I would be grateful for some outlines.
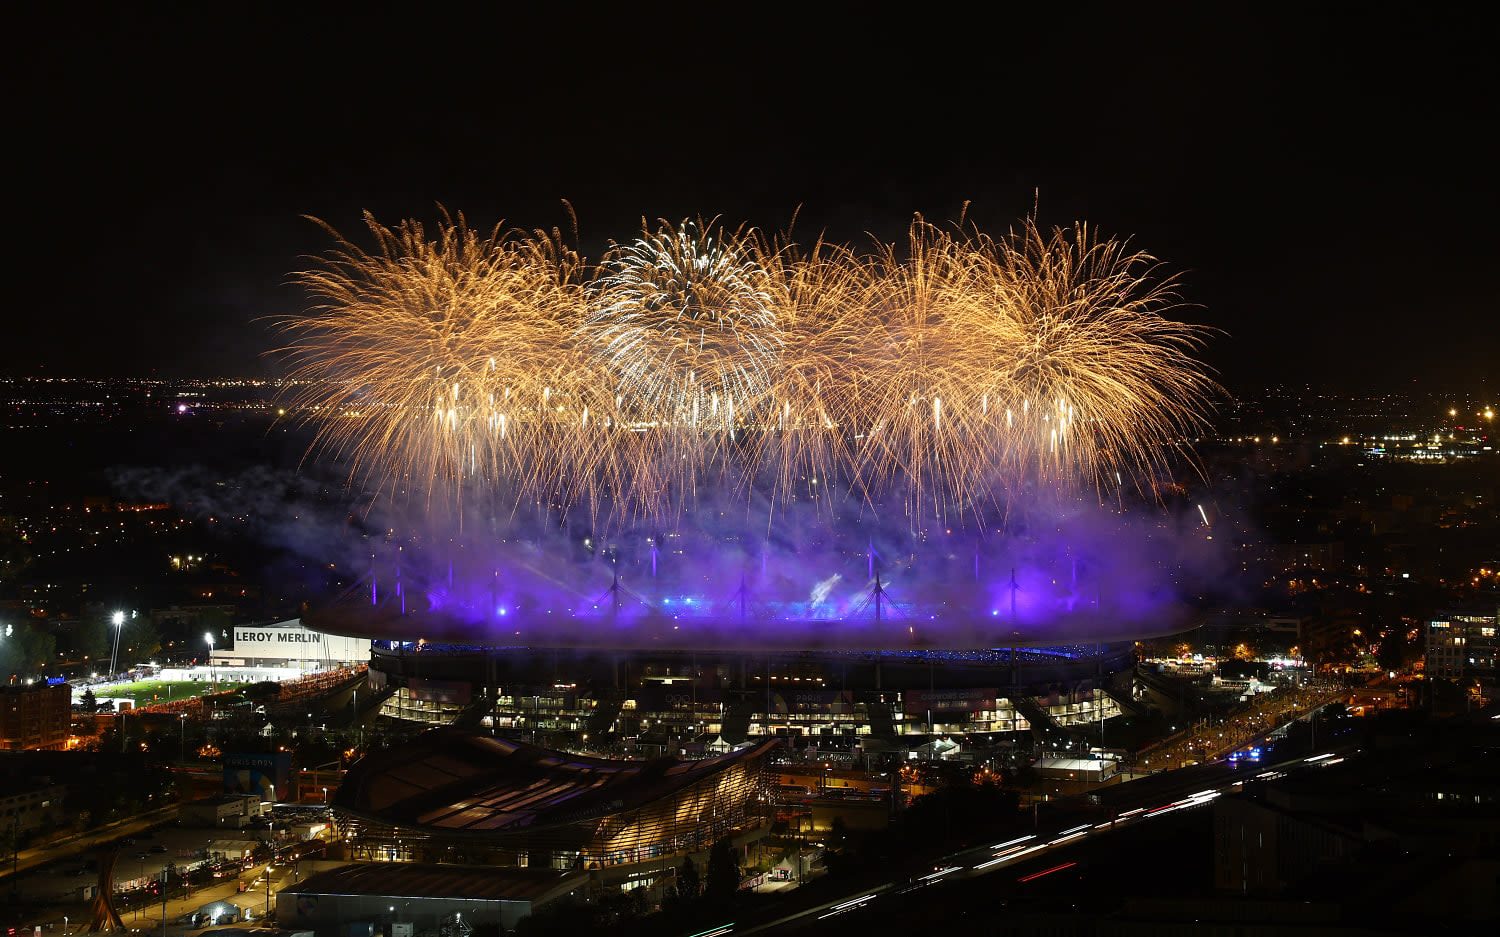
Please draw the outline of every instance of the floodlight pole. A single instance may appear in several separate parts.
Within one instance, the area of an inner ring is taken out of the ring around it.
[[[748,589],[745,575],[742,573],[738,590],[730,597],[738,602],[739,610],[739,615],[740,623],[744,624],[747,618],[748,606]]]
[[[109,676],[112,678],[116,670],[119,644],[124,621],[124,613],[116,610],[111,619],[116,631],[113,643],[110,665]]]
[[[1012,567],[1010,585],[1010,617],[1014,634],[1017,621],[1017,593],[1019,588],[1014,567]],[[1018,685],[1019,677],[1018,663],[1016,656],[1016,649],[1014,645],[1010,648],[1011,682],[1013,686]]]

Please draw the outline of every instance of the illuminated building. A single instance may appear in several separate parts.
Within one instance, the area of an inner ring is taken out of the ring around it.
[[[764,759],[779,743],[773,741],[697,761],[664,758],[647,761],[618,761],[568,754],[452,729],[437,729],[403,746],[372,753],[349,770],[333,801],[351,858],[441,862],[461,861],[510,867],[557,870],[618,869],[705,850],[721,838],[751,839],[765,830],[770,799]]]
[[[64,683],[0,687],[0,750],[61,750],[66,747],[71,721],[71,687]]]
[[[575,739],[633,738],[644,752],[675,752],[692,744],[737,744],[760,737],[798,739],[829,748],[875,750],[919,745],[934,733],[999,734],[1049,731],[1063,725],[1092,724],[1121,714],[1117,699],[1130,699],[1129,680],[1134,661],[1133,644],[1055,645],[992,649],[955,649],[726,651],[541,649],[376,641],[370,657],[371,706],[378,702],[382,716],[417,725],[464,725],[535,739],[557,734]]]
[[[1426,644],[1425,673],[1430,678],[1458,680],[1470,677],[1490,681],[1494,679],[1500,642],[1497,636],[1500,612],[1470,609],[1445,613],[1428,622]]]

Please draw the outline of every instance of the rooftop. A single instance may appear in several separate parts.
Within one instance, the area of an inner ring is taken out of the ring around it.
[[[563,825],[639,807],[762,755],[780,743],[772,741],[717,757],[692,761],[670,758],[640,761],[607,760],[569,754],[449,728],[429,730],[409,744],[369,755],[349,770],[333,801],[335,808],[397,826],[449,834],[490,834]]]
[[[570,876],[566,873],[544,869],[410,864],[406,863],[359,863],[311,875],[283,890],[296,894],[379,896],[391,898],[443,898],[540,902],[549,896]]]

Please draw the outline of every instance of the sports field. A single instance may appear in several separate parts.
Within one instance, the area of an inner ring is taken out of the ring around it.
[[[129,698],[136,707],[172,700],[176,700],[208,694],[216,691],[221,692],[241,688],[245,683],[225,681],[177,681],[148,680],[126,684],[92,687],[96,697]],[[81,696],[81,691],[75,691],[74,700]]]

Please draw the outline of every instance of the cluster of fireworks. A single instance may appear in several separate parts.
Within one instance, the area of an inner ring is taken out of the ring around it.
[[[338,250],[295,278],[316,298],[309,313],[286,320],[295,411],[319,421],[319,448],[352,464],[364,479],[449,501],[479,486],[531,503],[627,518],[659,517],[690,508],[701,491],[766,494],[769,505],[844,497],[874,503],[894,494],[912,517],[978,514],[1007,504],[1023,487],[1099,487],[1150,482],[1174,445],[1199,427],[1217,387],[1194,358],[1204,331],[1169,318],[1176,296],[1151,257],[1081,226],[1046,232],[1030,221],[1002,237],[914,221],[906,241],[865,250],[820,241],[807,248],[788,239],[701,223],[663,224],[587,263],[557,232],[473,231],[459,216],[429,231],[413,220],[389,229],[366,216],[377,249],[368,252],[336,234]]]

